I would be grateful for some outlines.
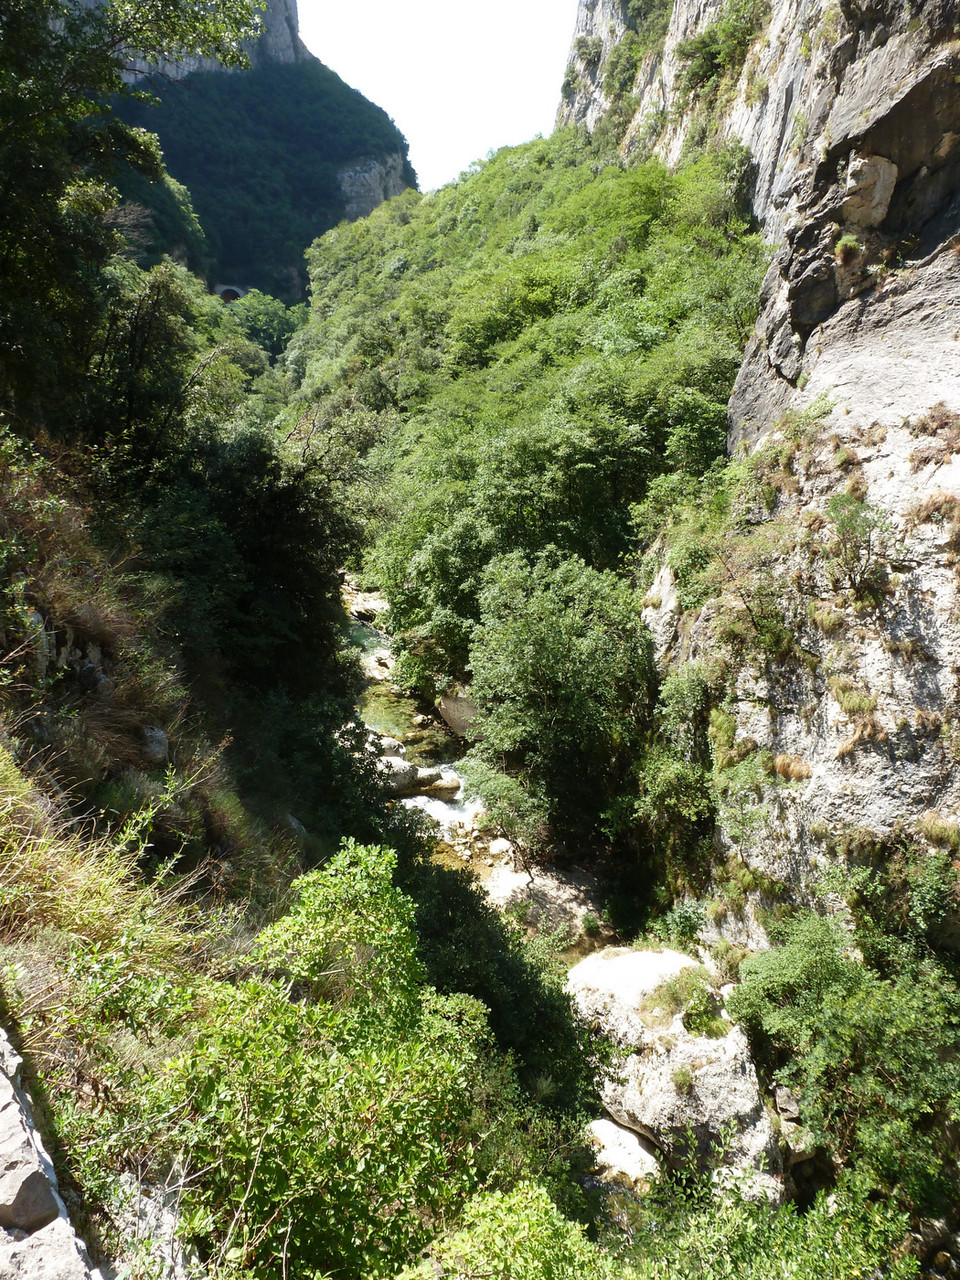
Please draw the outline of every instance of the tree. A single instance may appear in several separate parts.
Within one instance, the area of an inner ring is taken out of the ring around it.
[[[125,76],[134,66],[206,54],[230,65],[243,65],[242,39],[255,31],[250,0],[219,0],[213,7],[177,0],[154,6],[111,0],[89,9],[82,0],[7,0],[0,15],[0,407],[23,416],[59,403],[85,369],[103,306],[100,271],[120,241],[106,219],[116,199],[110,182],[120,166],[129,165],[156,179],[163,173],[159,151],[151,135],[121,123],[106,104],[109,96],[136,93]]]
[[[516,782],[499,788],[494,775],[481,784],[495,803],[502,800],[517,783],[544,814],[555,843],[600,842],[615,834],[621,791],[630,789],[631,770],[649,723],[653,675],[652,646],[640,616],[640,602],[628,586],[611,573],[598,573],[576,558],[564,559],[552,547],[532,563],[517,551],[491,562],[480,595],[481,617],[471,647],[472,688],[479,710],[475,726],[479,740],[473,760],[515,777]],[[521,806],[513,804],[521,821],[518,834],[524,837]]]

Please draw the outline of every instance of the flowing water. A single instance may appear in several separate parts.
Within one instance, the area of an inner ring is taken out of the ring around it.
[[[349,630],[350,642],[361,650],[361,659],[368,681],[358,707],[361,721],[375,733],[400,740],[405,746],[405,758],[420,767],[442,766],[455,773],[454,762],[463,754],[464,742],[413,699],[399,691],[390,681],[391,658],[389,636],[369,623],[352,620]],[[449,832],[459,826],[470,827],[483,807],[478,800],[465,798],[461,781],[461,790],[452,797],[443,799],[425,795],[406,798],[401,802],[408,807],[421,809]]]

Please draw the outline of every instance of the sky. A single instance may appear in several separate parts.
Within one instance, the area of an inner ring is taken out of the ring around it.
[[[339,76],[385,110],[410,142],[410,159],[426,192],[453,180],[473,162],[504,145],[519,143],[552,131],[576,17],[577,0],[378,0],[365,0],[356,6],[329,0],[298,0],[300,33],[307,47]]]

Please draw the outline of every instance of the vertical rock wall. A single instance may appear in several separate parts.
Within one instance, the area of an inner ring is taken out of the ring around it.
[[[960,832],[960,113],[960,12],[950,0],[775,0],[752,47],[709,105],[677,99],[677,42],[715,19],[723,6],[708,0],[676,0],[663,53],[645,59],[634,86],[635,110],[621,142],[625,158],[644,146],[673,164],[692,135],[742,143],[751,150],[754,212],[771,245],[772,262],[762,289],[759,320],[730,399],[729,451],[754,456],[767,493],[740,534],[773,547],[765,561],[795,654],[772,662],[761,653],[728,652],[718,639],[717,618],[741,609],[736,582],[695,616],[683,615],[667,564],[653,589],[647,616],[663,663],[729,661],[736,751],[782,761],[783,778],[766,783],[752,802],[756,820],[749,835],[720,821],[718,854],[737,858],[796,895],[818,890],[824,865],[840,860],[941,856]],[[882,587],[870,604],[829,567],[837,536],[830,503],[842,494],[876,527],[872,554]],[[761,890],[744,916],[717,926],[751,946],[764,941],[754,908],[764,898]],[[603,97],[582,92],[564,107],[560,118],[596,122],[602,117]],[[960,938],[960,915],[944,928]],[[598,11],[582,6],[581,24]]]

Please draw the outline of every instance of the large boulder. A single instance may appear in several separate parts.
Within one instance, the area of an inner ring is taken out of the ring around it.
[[[603,1083],[602,1099],[614,1122],[655,1146],[669,1166],[706,1169],[719,1160],[726,1176],[739,1176],[747,1193],[775,1199],[781,1195],[783,1166],[778,1138],[762,1102],[756,1071],[743,1030],[733,1025],[718,1038],[688,1032],[677,1003],[678,987],[689,986],[689,997],[702,983],[697,977],[662,993],[657,990],[687,970],[699,968],[691,958],[673,950],[637,951],[625,948],[608,948],[592,954],[569,971],[567,987],[580,1014],[621,1047],[633,1050]],[[723,1022],[713,1018],[711,1030],[722,1030]]]
[[[643,1054],[629,1056],[617,1074],[608,1078],[603,1087],[603,1103],[616,1121],[654,1143],[670,1165],[679,1168],[693,1164],[704,1170],[719,1154],[722,1165],[746,1171],[753,1188],[762,1194],[779,1195],[782,1164],[778,1140],[761,1098],[756,1072],[744,1032],[735,1025],[724,1037],[717,1039],[680,1034],[663,1036]]]
[[[377,759],[376,768],[387,795],[398,797],[414,796],[418,791],[418,769],[416,765],[396,756],[384,756]]]
[[[595,1166],[605,1181],[628,1186],[636,1190],[645,1190],[660,1176],[660,1165],[649,1143],[634,1132],[606,1119],[600,1119],[590,1122],[584,1134],[593,1148]]]
[[[669,949],[648,951],[625,948],[605,948],[586,958],[570,970],[566,988],[581,1016],[598,1027],[603,1035],[625,1048],[649,1043],[650,1029],[644,1019],[643,1002],[662,984],[686,969],[696,967],[696,962],[686,955]]]

